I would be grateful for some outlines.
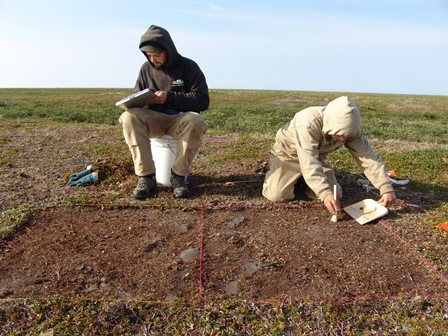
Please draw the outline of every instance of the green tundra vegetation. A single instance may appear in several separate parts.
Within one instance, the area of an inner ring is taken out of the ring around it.
[[[448,331],[448,290],[445,296],[432,298],[422,297],[365,298],[354,302],[350,300],[254,303],[236,299],[219,302],[185,302],[181,300],[171,303],[128,301],[93,300],[76,295],[69,297],[59,296],[42,299],[28,298],[17,300],[0,299],[0,333],[6,335],[247,335],[299,335],[303,334],[368,335],[378,334],[417,335],[446,335]],[[260,149],[268,151],[277,129],[290,120],[296,112],[309,106],[322,106],[340,95],[349,95],[361,109],[363,131],[367,138],[384,141],[384,146],[375,149],[388,166],[400,171],[401,176],[412,176],[414,191],[438,194],[425,218],[433,227],[437,222],[448,221],[448,125],[448,96],[405,95],[357,93],[288,91],[227,90],[211,89],[211,107],[203,113],[212,134],[238,134],[237,142],[232,143],[233,151],[216,157],[216,163],[259,155]],[[132,89],[0,89],[0,132],[12,119],[20,122],[22,129],[41,127],[45,125],[86,124],[93,125],[116,125],[121,112],[114,103],[130,93]],[[32,205],[8,208],[0,213],[0,246],[20,228],[34,210]],[[337,163],[339,168],[349,172],[355,169],[353,160],[348,159],[346,150],[330,155],[330,163]],[[446,257],[431,254],[431,245],[424,247],[427,259],[434,261],[443,274],[447,273]],[[2,149],[0,155],[0,168],[7,169],[12,153]],[[399,232],[401,236],[413,235],[412,230],[405,227]],[[0,134],[0,149],[7,140]],[[448,237],[446,233],[441,239],[446,244]]]

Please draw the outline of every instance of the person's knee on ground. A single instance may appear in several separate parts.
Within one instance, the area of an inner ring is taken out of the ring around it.
[[[266,173],[262,191],[262,195],[269,200],[276,203],[282,203],[291,201],[295,199],[294,186],[297,180],[300,176],[300,174],[295,167],[288,163],[283,159],[275,155],[270,154],[269,169]]]
[[[263,185],[262,194],[263,196],[272,202],[277,203],[283,203],[288,202],[294,200],[294,195],[290,195],[288,196],[283,192],[281,190],[270,188],[266,181]]]

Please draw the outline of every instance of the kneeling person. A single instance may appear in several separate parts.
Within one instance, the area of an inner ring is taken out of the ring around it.
[[[292,120],[278,131],[275,138],[275,143],[271,151],[269,170],[266,174],[263,189],[263,196],[274,202],[285,202],[293,200],[295,196],[294,190],[297,183],[301,180],[305,183],[306,193],[309,197],[318,198],[323,201],[330,214],[339,209],[339,199],[342,194],[342,190],[331,167],[325,161],[325,156],[343,146],[347,148],[366,176],[380,192],[381,196],[378,202],[385,207],[397,199],[385,167],[380,157],[375,153],[362,133],[360,111],[354,102],[349,98],[344,96],[331,101],[327,106],[307,108],[297,113]],[[336,184],[338,196],[335,200],[333,191]]]

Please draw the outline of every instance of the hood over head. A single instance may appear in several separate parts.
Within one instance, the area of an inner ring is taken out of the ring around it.
[[[148,60],[145,51],[156,52],[167,51],[167,62],[166,67],[168,67],[172,64],[176,63],[180,56],[174,44],[168,31],[161,27],[155,25],[151,25],[147,30],[141,37],[140,41],[139,48]]]
[[[342,96],[332,101],[324,108],[323,115],[323,130],[324,135],[338,135],[350,137],[355,135],[361,130],[361,119],[360,112],[356,104],[349,98],[345,96]]]

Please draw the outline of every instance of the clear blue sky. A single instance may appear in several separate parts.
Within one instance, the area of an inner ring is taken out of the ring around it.
[[[0,88],[25,87],[91,87],[132,88],[144,57],[138,49],[139,38],[152,23],[162,26],[170,32],[179,52],[197,62],[205,74],[210,88],[327,91],[448,95],[448,0],[333,0],[219,1],[183,0],[160,1],[140,0],[115,1],[105,0],[0,0]]]

